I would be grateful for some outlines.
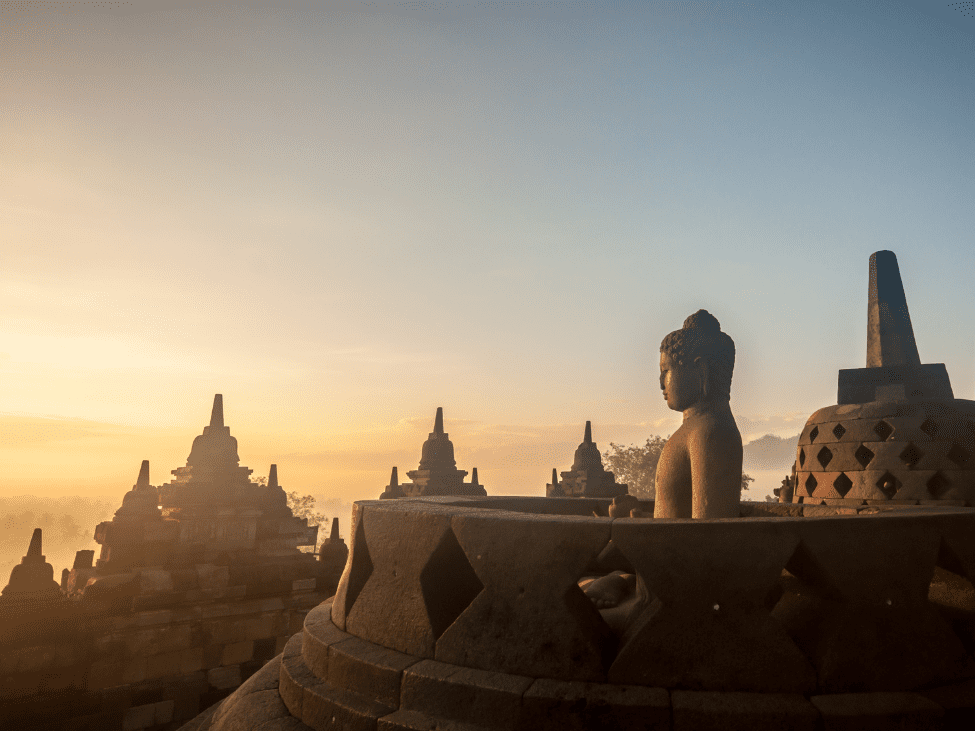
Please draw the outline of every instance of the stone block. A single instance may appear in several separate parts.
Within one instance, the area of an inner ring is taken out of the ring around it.
[[[377,731],[442,731],[485,731],[484,726],[430,717],[417,711],[399,710],[378,719],[376,727]]]
[[[174,591],[174,584],[171,572],[160,569],[140,569],[140,588],[141,594],[160,593],[168,593]]]
[[[251,639],[246,641],[225,645],[222,652],[220,665],[233,665],[247,662],[253,658],[254,648],[254,643]]]
[[[87,678],[86,687],[89,692],[97,691],[109,687],[117,686],[122,683],[123,669],[117,658],[109,658],[107,659],[100,659],[93,662],[89,670]]]
[[[326,623],[306,624],[303,632],[302,655],[305,663],[314,673],[319,678],[327,678],[329,647],[335,644],[351,638],[351,636],[335,627],[329,619]]]
[[[812,696],[809,701],[820,711],[823,731],[887,731],[891,729],[910,729],[920,731],[941,730],[944,708],[916,693],[899,693],[877,692],[873,693],[855,693]]]
[[[123,731],[138,731],[156,724],[155,715],[156,713],[155,704],[148,704],[146,705],[132,707],[126,710],[123,719],[122,727]]]
[[[975,717],[975,679],[970,679],[959,683],[919,692],[919,694],[943,708],[945,712],[944,721],[944,729],[963,729],[967,731],[973,726],[972,722]]]
[[[815,731],[820,712],[803,696],[798,694],[759,693],[725,693],[675,690],[670,693],[673,712],[673,731],[761,731],[775,729],[788,729],[792,731]]]
[[[240,685],[242,681],[241,674],[241,670],[239,665],[231,665],[210,669],[207,673],[207,680],[212,687],[218,689],[223,689],[234,688]]]
[[[418,662],[416,657],[382,647],[355,637],[331,645],[328,650],[327,679],[332,686],[368,694],[380,703],[395,708],[399,705],[401,679],[404,670]]]
[[[189,648],[191,649],[163,653],[146,658],[147,665],[146,670],[147,679],[160,678],[186,674],[201,670],[203,666],[203,648]]]
[[[900,487],[892,498],[896,500],[930,500],[933,496],[929,489],[928,484],[936,474],[936,470],[912,470],[899,473]]]
[[[816,472],[814,475],[818,483],[812,494],[812,498],[820,500],[828,498],[833,499],[844,497],[835,486],[837,480],[841,478],[845,473],[833,471]]]
[[[535,516],[499,510],[490,514],[465,514],[452,517],[451,529],[463,554],[445,562],[429,575],[427,606],[434,606],[451,596],[440,588],[449,586],[453,576],[446,566],[455,565],[463,569],[464,558],[483,588],[466,608],[460,601],[444,619],[444,623],[458,612],[437,641],[435,659],[447,663],[533,677],[551,677],[564,680],[605,680],[607,652],[617,641],[601,616],[577,584],[587,567],[609,542],[611,520],[559,515]]]
[[[262,690],[245,695],[228,708],[222,706],[214,714],[210,731],[248,731],[252,729],[261,729],[261,731],[281,731],[285,729],[297,731],[302,727],[294,722],[298,720],[293,718],[276,690]]]
[[[312,578],[308,579],[300,579],[292,582],[292,592],[307,591],[315,591],[318,579]]]
[[[284,702],[293,716],[300,717],[303,698],[304,687],[321,681],[304,664],[301,658],[301,648],[302,642],[301,635],[295,635],[289,639],[281,656],[279,678],[279,691]]]
[[[174,700],[171,699],[158,702],[154,704],[155,708],[155,724],[165,724],[171,722],[173,719],[175,704]]]
[[[148,664],[146,657],[136,657],[125,662],[122,670],[121,683],[126,684],[138,683],[147,680]]]
[[[886,470],[877,470],[869,469],[862,471],[847,473],[854,483],[845,497],[852,499],[869,500],[887,500],[888,496],[878,487],[886,474]]]
[[[811,692],[816,686],[816,673],[803,653],[765,607],[766,600],[778,586],[782,572],[800,544],[795,527],[808,521],[783,521],[773,518],[742,521],[658,521],[646,525],[619,519],[613,523],[613,542],[628,559],[654,599],[642,609],[608,674],[612,683],[661,687],[704,688],[727,691]]]
[[[141,612],[136,615],[136,623],[141,626],[146,626],[162,624],[171,624],[174,620],[174,614],[173,610],[167,609],[154,610]]]
[[[538,679],[524,693],[517,728],[527,731],[587,731],[594,728],[622,731],[634,731],[646,729],[667,730],[671,729],[671,715],[669,694],[665,689],[622,685],[612,685]]]
[[[395,708],[377,702],[373,699],[348,690],[334,687],[322,681],[317,681],[304,687],[300,717],[302,722],[314,729],[326,729],[333,728],[351,731],[373,731],[377,726],[378,719],[390,714]]]
[[[230,578],[228,566],[219,566],[211,564],[196,564],[195,569],[198,588],[205,592],[214,592],[228,589]]]
[[[431,506],[431,510],[415,511],[367,509],[360,520],[361,537],[356,537],[357,551],[368,552],[370,570],[356,596],[346,596],[347,614],[345,629],[358,637],[419,657],[432,657],[436,640],[445,627],[435,620],[452,598],[448,590],[454,585],[448,582],[439,583],[441,591],[436,600],[430,597],[430,581],[424,581],[424,571],[451,572],[467,584],[477,581],[469,578],[472,572],[450,529],[450,515],[438,506]],[[476,594],[478,587],[474,586],[467,594]],[[397,612],[388,612],[389,606],[397,606]],[[460,600],[469,603],[473,595]],[[440,567],[445,562],[452,565]]]
[[[41,646],[30,646],[22,648],[16,652],[17,659],[15,672],[21,673],[25,673],[37,671],[53,666],[57,655],[57,647],[54,645],[43,645]]]
[[[279,689],[281,657],[277,657],[266,664],[249,678],[232,694],[221,704],[222,712],[227,712],[243,697],[252,693],[269,690],[275,690]]]
[[[487,727],[512,728],[519,717],[523,693],[534,683],[533,678],[459,667],[429,660],[424,660],[403,672],[402,693],[399,704],[402,709],[418,711],[436,718],[480,724]]]

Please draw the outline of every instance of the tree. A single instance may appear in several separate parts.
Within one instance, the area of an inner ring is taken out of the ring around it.
[[[299,496],[297,491],[286,493],[288,505],[295,517],[300,518],[307,518],[309,525],[324,525],[327,519],[325,515],[316,511],[315,498],[311,495]]]
[[[641,499],[655,499],[655,474],[660,455],[668,437],[651,436],[643,446],[630,445],[626,446],[610,442],[610,447],[603,455],[604,467],[614,473],[618,482],[628,484],[629,494]],[[742,490],[748,490],[750,482],[754,482],[754,478],[742,472]]]
[[[626,446],[610,442],[610,447],[603,455],[604,467],[615,474],[618,483],[628,484],[628,493],[642,499],[653,499],[655,495],[655,473],[660,454],[668,438],[656,436],[649,437],[643,446],[630,445]]]

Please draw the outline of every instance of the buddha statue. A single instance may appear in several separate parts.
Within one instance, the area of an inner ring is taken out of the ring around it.
[[[657,466],[654,518],[737,518],[740,512],[742,461],[742,439],[730,408],[730,390],[735,357],[734,341],[721,330],[718,321],[705,310],[700,310],[685,320],[682,328],[667,335],[661,344],[660,367],[660,385],[669,408],[683,413],[683,425],[666,441]]]

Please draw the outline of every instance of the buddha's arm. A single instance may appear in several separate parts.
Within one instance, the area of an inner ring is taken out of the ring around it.
[[[692,517],[696,519],[707,518],[725,518],[740,517],[740,503],[742,451],[740,435],[736,432],[730,435],[721,429],[708,429],[697,433],[688,440],[688,451],[691,464],[692,488]]]

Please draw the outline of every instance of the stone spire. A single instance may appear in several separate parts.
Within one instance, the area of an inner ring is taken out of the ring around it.
[[[223,405],[222,394],[215,394],[212,409],[210,424],[210,428],[223,428],[224,426]]]
[[[603,471],[601,455],[596,444],[592,440],[592,436],[591,421],[586,421],[584,436],[583,441],[576,450],[572,467],[573,471],[587,470],[594,471]]]
[[[564,497],[564,492],[559,483],[559,478],[557,469],[553,467],[552,474],[551,483],[546,486],[546,497]]]
[[[866,368],[905,365],[921,366],[920,360],[902,281],[894,252],[884,250],[873,253],[869,261],[868,319]]]
[[[921,364],[896,256],[893,252],[884,250],[871,255],[869,265],[867,344],[865,369],[840,369],[838,376],[837,404],[841,405],[881,401],[909,401],[953,399],[953,394],[947,372],[943,363]]]
[[[143,460],[140,469],[137,481],[130,491],[123,496],[122,504],[115,514],[116,519],[130,520],[137,519],[162,519],[162,514],[158,504],[158,493],[155,487],[151,486],[149,482],[149,460]]]
[[[399,485],[397,467],[393,466],[389,483],[382,494],[380,495],[380,499],[391,499],[403,497],[404,493],[402,489]]]
[[[453,445],[449,439],[449,435],[444,432],[443,415],[443,408],[438,406],[433,431],[429,435],[422,448],[421,459],[419,467],[420,470],[430,469],[435,470],[453,470],[456,466]]]
[[[348,546],[339,534],[339,520],[336,516],[332,521],[330,535],[322,543],[318,551],[319,562],[323,563],[326,574],[331,581],[337,581],[343,570],[349,554]]]
[[[476,487],[478,484],[478,475],[477,468],[473,466],[472,470],[472,474],[471,485]]]
[[[435,419],[434,429],[433,433],[439,435],[444,435],[443,414],[443,408],[438,406]]]
[[[3,599],[14,595],[26,595],[56,599],[61,597],[60,585],[53,579],[54,571],[52,565],[46,562],[42,547],[42,528],[35,528],[31,538],[27,553],[22,559],[21,563],[13,567],[8,585],[2,590]]]
[[[287,495],[283,488],[278,481],[277,464],[271,464],[269,470],[268,477],[268,481],[266,489],[271,506],[280,510],[288,510]]]

